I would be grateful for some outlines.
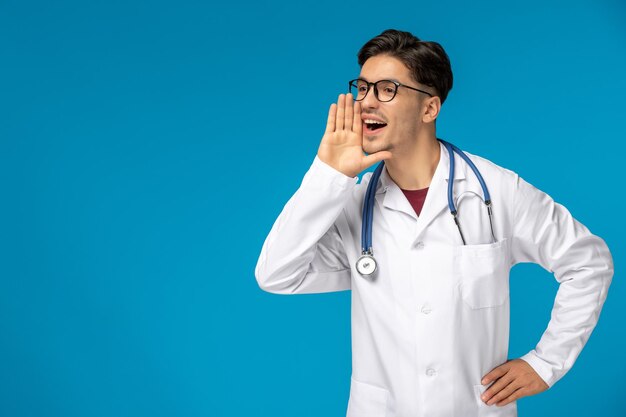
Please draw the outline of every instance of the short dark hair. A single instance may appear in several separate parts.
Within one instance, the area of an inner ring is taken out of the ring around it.
[[[358,63],[361,68],[366,60],[377,55],[387,55],[392,56],[402,61],[410,71],[415,81],[435,89],[442,103],[446,100],[448,93],[452,88],[453,78],[449,57],[438,42],[423,41],[408,32],[391,29],[388,29],[370,40],[358,52]]]

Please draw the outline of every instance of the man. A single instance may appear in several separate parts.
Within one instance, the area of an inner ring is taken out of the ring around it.
[[[483,204],[483,190],[472,169],[457,154],[454,176],[450,178],[450,150],[437,140],[434,124],[453,82],[448,56],[438,43],[422,41],[407,32],[388,30],[366,43],[357,55],[362,73],[351,84],[351,92],[331,105],[326,129],[312,166],[274,224],[262,248],[255,273],[259,286],[270,293],[287,294],[352,290],[352,374],[347,416],[517,416],[516,400],[548,389],[571,368],[596,324],[613,275],[613,261],[605,243],[572,217],[568,210],[512,172],[476,155],[467,154],[483,177],[491,195],[491,218]],[[507,361],[509,329],[509,269],[520,262],[533,262],[552,272],[560,284],[549,324],[536,348],[519,359]],[[377,266],[374,275],[361,274],[354,265],[362,254],[361,239],[362,209],[372,173],[366,173],[359,185],[357,174],[383,159],[385,163],[373,198],[372,243]],[[448,184],[451,180],[460,227],[448,212]]]

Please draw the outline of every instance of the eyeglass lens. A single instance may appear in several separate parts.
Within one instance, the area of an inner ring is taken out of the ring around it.
[[[379,81],[373,86],[378,90],[376,91],[379,101],[389,101],[395,96],[396,92],[396,86],[393,82],[387,81]],[[368,87],[367,83],[361,80],[356,80],[350,87],[350,91],[355,99],[356,100],[363,100],[368,91]]]

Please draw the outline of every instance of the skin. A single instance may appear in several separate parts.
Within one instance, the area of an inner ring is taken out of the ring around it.
[[[483,377],[482,384],[487,385],[493,381],[495,381],[483,394],[482,399],[486,404],[491,405],[503,406],[523,397],[537,394],[547,390],[549,387],[534,370],[528,363],[521,359],[513,359],[493,369]]]
[[[376,98],[372,87],[363,101],[355,102],[351,94],[340,94],[337,102],[330,105],[326,129],[318,150],[318,158],[347,176],[354,177],[367,168],[383,160],[390,176],[399,187],[406,190],[421,189],[429,186],[440,158],[440,148],[436,139],[435,122],[441,108],[441,102],[438,96],[431,96],[399,86],[396,96],[389,102],[379,102]],[[484,386],[493,383],[482,396],[483,401],[489,405],[503,406],[520,398],[546,391],[549,387],[526,361],[520,359],[514,359],[498,366],[485,375],[481,382]],[[359,77],[373,83],[382,79],[389,79],[436,94],[434,89],[416,82],[411,76],[409,69],[399,59],[386,55],[378,55],[368,59],[363,65]],[[364,124],[362,120],[368,115],[375,116],[388,124],[380,134],[364,135]]]

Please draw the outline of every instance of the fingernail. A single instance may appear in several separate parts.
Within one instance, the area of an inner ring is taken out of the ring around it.
[[[487,381],[487,379],[483,379],[481,382],[482,385],[486,385]]]

